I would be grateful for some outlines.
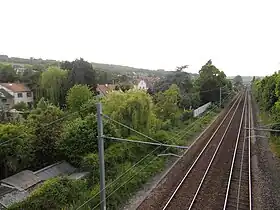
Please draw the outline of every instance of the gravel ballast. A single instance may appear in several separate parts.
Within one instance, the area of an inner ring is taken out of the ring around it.
[[[274,155],[271,151],[269,143],[269,138],[256,137],[252,139],[251,143],[252,149],[252,169],[253,203],[253,209],[260,210],[280,210],[280,159]],[[259,114],[259,110],[257,105],[252,98],[253,108],[254,125],[257,127],[262,123],[257,122]],[[253,132],[252,136],[267,136],[268,133],[257,131],[259,132]]]

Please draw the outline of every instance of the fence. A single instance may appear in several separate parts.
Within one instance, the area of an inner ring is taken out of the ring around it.
[[[196,117],[197,117],[206,111],[206,110],[211,104],[211,102],[209,102],[207,103],[202,106],[198,108],[193,111],[193,116]]]

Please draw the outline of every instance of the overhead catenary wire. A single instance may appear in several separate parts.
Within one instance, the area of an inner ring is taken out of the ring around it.
[[[213,108],[212,108],[206,112],[202,118],[198,118],[197,120],[193,122],[184,129],[175,134],[176,135],[172,138],[170,139],[172,140],[179,137],[179,135],[180,135],[182,136],[178,139],[182,139],[187,133],[189,133],[196,123],[201,121],[209,114],[214,110],[219,107],[217,106],[219,105],[214,105]],[[223,102],[227,100],[232,96],[230,95],[228,95],[223,101]],[[189,126],[191,125],[192,125],[190,129]],[[185,134],[181,135],[183,133]]]
[[[135,164],[131,167],[124,173],[121,175],[115,180],[109,184],[109,186],[104,187],[107,188],[112,185],[112,184],[118,180],[124,175],[130,171],[138,164],[143,160],[141,159],[140,161]],[[106,199],[108,198],[115,192],[128,182],[137,175],[137,174],[133,176],[126,181],[120,186],[107,196]],[[101,191],[98,191],[100,192],[96,194],[84,203],[79,207],[78,206],[77,210],[84,206],[85,205],[89,202],[95,197],[101,193]],[[104,138],[116,140],[134,141],[135,140],[124,139],[112,137],[109,137],[103,136]],[[213,107],[212,109],[207,112],[209,113],[215,109],[217,107]],[[100,203],[96,205],[93,209],[94,209],[99,206],[102,202],[102,200]],[[224,101],[228,99],[231,96],[229,95],[228,97],[224,99]],[[169,147],[167,147],[164,151],[164,152],[168,150],[166,149],[169,149]],[[199,118],[199,120],[202,120],[204,118]],[[143,158],[145,158],[150,155],[148,153],[148,155]],[[151,142],[149,142],[149,144],[154,144]],[[193,124],[195,124],[196,121],[192,123]],[[157,150],[160,146],[156,148]],[[163,155],[158,155],[161,156],[165,156]],[[141,142],[142,143],[140,140],[139,143]],[[182,135],[181,138],[183,137]],[[142,169],[139,171],[140,172]]]
[[[132,176],[124,182],[117,188],[107,196],[106,195],[106,199],[107,199],[112,195],[118,190],[131,180],[136,176],[142,171],[148,167],[153,161],[160,157],[161,156],[156,156],[143,167]],[[101,200],[97,205],[94,206],[92,210],[96,209],[102,202]],[[170,148],[166,148],[164,151],[164,152],[168,150]]]
[[[159,143],[160,143],[160,142],[140,132],[122,123],[118,121],[113,119],[107,115],[103,114],[102,115],[102,116],[111,121],[128,129],[146,138],[151,140],[152,141]]]
[[[82,109],[81,110],[69,113],[62,117],[52,121],[52,122],[47,123],[43,124],[44,129],[45,128],[54,124],[62,121],[70,117],[71,116],[72,116],[86,110],[87,109],[91,107],[86,107]],[[13,137],[10,139],[0,143],[0,146],[6,145],[6,144],[15,140],[22,137],[23,136],[15,136],[17,137]]]
[[[171,147],[183,149],[188,149],[188,146],[183,146],[171,144],[156,143],[152,142],[148,142],[136,140],[129,139],[119,138],[115,137],[103,136],[103,138],[108,139],[120,141],[123,141],[137,143],[146,144],[158,146]]]
[[[123,173],[120,175],[113,181],[106,185],[106,187],[102,190],[106,189],[111,186],[115,183],[121,178],[134,168],[146,159],[162,146],[159,146],[157,147],[145,156],[142,158],[129,168]],[[78,210],[84,206],[88,203],[94,198],[102,192],[100,190],[99,192],[95,194],[85,202],[76,209],[77,210]]]

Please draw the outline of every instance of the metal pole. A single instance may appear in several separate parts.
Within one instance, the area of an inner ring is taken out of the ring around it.
[[[222,94],[221,88],[220,86],[220,103],[219,101],[220,105],[220,109],[221,107]]]
[[[106,201],[105,182],[105,174],[104,155],[104,144],[103,131],[102,112],[102,105],[99,101],[99,103],[97,103],[97,116],[98,134],[98,140],[99,158],[100,176],[100,203],[100,210],[106,210]]]

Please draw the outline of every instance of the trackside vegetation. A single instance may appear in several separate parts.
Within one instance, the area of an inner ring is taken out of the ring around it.
[[[101,101],[103,108],[103,113],[120,122],[162,143],[169,144],[188,145],[201,130],[211,122],[216,114],[220,111],[218,107],[221,87],[223,103],[227,102],[231,97],[233,88],[231,82],[226,79],[226,75],[212,64],[211,59],[202,67],[197,78],[193,78],[180,68],[157,81],[152,89],[145,91],[134,88],[120,89],[109,92],[103,97],[98,96],[95,88],[99,81],[98,71],[82,59],[71,62],[64,62],[59,67],[50,66],[37,75],[36,80],[28,80],[36,94],[36,103],[34,107],[26,112],[26,116],[21,121],[13,122],[4,122],[0,124],[0,159],[1,179],[26,169],[35,170],[62,160],[66,160],[80,170],[91,172],[86,180],[71,180],[66,177],[57,177],[44,182],[34,190],[26,200],[13,205],[8,208],[13,210],[54,209],[93,209],[99,205],[99,170],[96,113],[96,102]],[[158,156],[158,154],[171,152],[180,154],[183,150],[132,143],[116,141],[105,139],[105,154],[106,184],[110,185],[106,188],[107,202],[107,209],[118,209],[155,174],[163,170],[166,165],[167,156]],[[107,136],[144,141],[151,141],[138,135],[132,131],[109,120],[104,118],[104,134]],[[208,109],[204,115],[198,118],[193,117],[192,110],[210,101],[214,105]],[[8,71],[11,66],[0,67]],[[12,73],[10,77],[18,77]]]

